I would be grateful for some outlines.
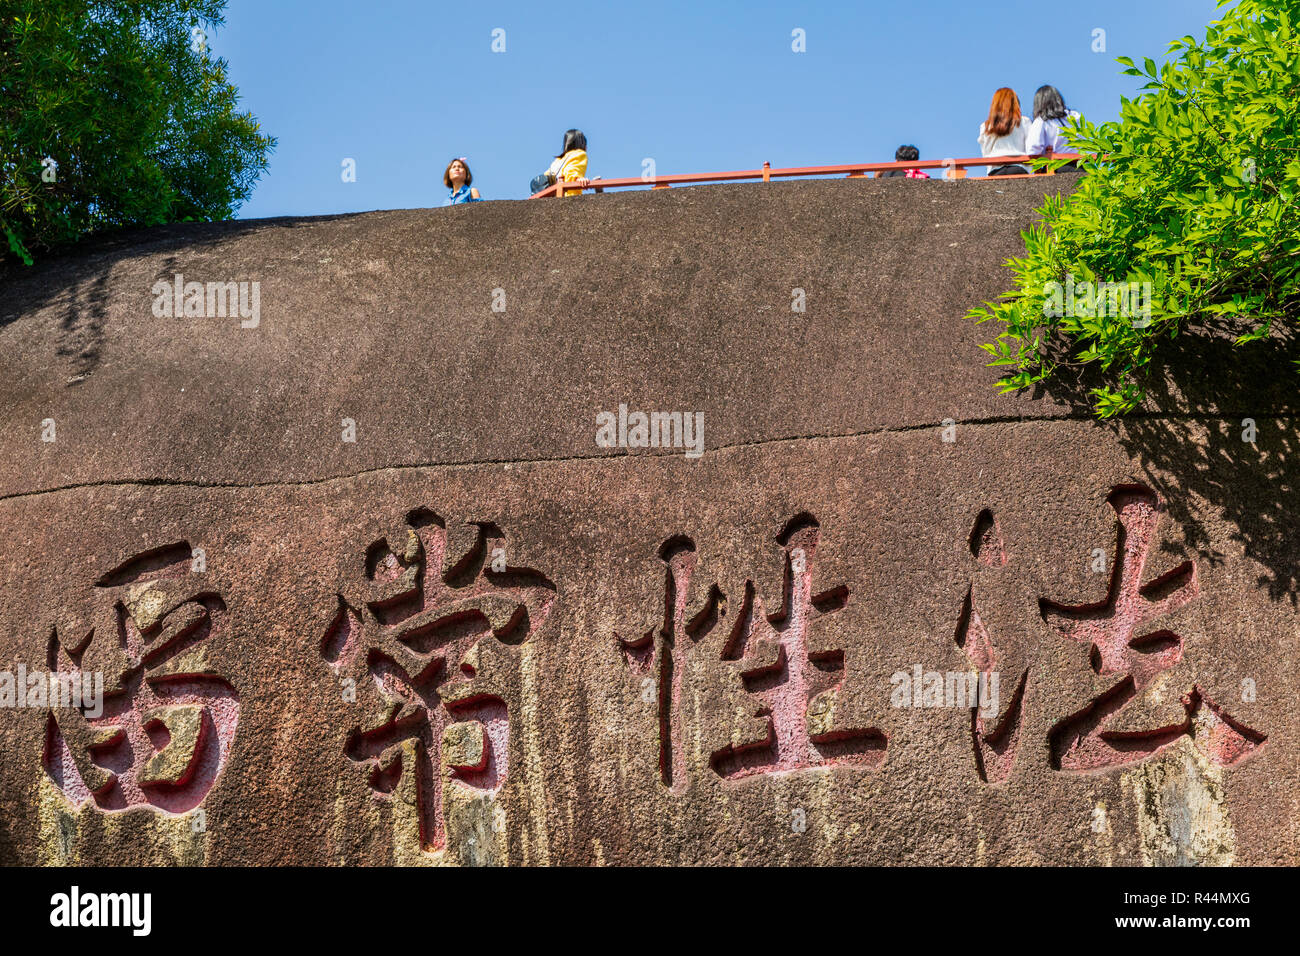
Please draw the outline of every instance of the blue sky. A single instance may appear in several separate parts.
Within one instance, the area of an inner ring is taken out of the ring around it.
[[[431,3],[426,0],[229,0],[225,25],[209,39],[212,52],[227,59],[243,103],[280,142],[268,170],[240,218],[436,206],[446,198],[440,175],[450,157],[468,156],[476,184],[486,199],[525,199],[529,179],[548,165],[570,125],[588,133],[591,176],[639,176],[648,157],[661,175],[774,166],[803,166],[891,160],[898,144],[913,141],[925,158],[979,155],[974,136],[995,88],[1007,84],[1027,102],[1041,83],[1057,85],[1071,107],[1098,121],[1117,118],[1121,95],[1134,95],[1140,81],[1121,75],[1116,56],[1161,58],[1173,38],[1202,32],[1215,13],[1215,0],[1090,0],[1086,4],[1009,0],[994,4],[955,2],[731,3]],[[343,159],[356,160],[356,183],[341,181]],[[804,30],[807,52],[792,52],[792,30]],[[505,30],[505,53],[491,51],[496,28]],[[1094,52],[1094,30],[1105,30],[1105,52]]]

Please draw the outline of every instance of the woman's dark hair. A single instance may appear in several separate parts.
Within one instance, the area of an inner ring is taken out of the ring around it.
[[[902,145],[897,149],[895,157],[896,161],[914,161],[919,159],[919,151],[917,147],[913,145]]]
[[[586,150],[587,146],[585,134],[580,129],[570,129],[565,132],[562,152],[556,157],[561,159],[564,155],[573,150]]]
[[[1043,85],[1035,93],[1033,113],[1035,119],[1061,120],[1065,118],[1069,112],[1061,94],[1056,88],[1050,85]]]
[[[449,162],[444,172],[444,184],[448,189],[452,188],[452,182],[450,176],[450,169],[452,165],[458,162],[465,168],[466,175],[464,185],[468,186],[472,184],[472,174],[466,160],[462,158],[455,158]]]

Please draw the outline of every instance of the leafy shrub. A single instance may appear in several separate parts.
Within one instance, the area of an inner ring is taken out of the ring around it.
[[[1170,46],[1171,61],[1159,67],[1149,58],[1141,68],[1121,57],[1126,74],[1149,78],[1138,99],[1123,99],[1120,121],[1097,126],[1083,120],[1066,131],[1073,145],[1088,156],[1077,190],[1069,197],[1050,196],[1041,210],[1043,222],[1025,233],[1026,257],[1012,261],[1016,287],[999,301],[973,310],[969,317],[1004,325],[995,341],[984,346],[996,365],[1008,369],[998,385],[1006,393],[1046,381],[1064,365],[1095,365],[1104,383],[1091,391],[1095,413],[1104,418],[1132,410],[1144,399],[1143,379],[1151,372],[1160,345],[1194,325],[1229,330],[1239,346],[1294,327],[1298,316],[1300,263],[1300,94],[1300,0],[1241,0],[1208,27],[1204,42],[1187,35]],[[1085,302],[1061,310],[1061,286],[1099,282],[1149,284],[1149,316],[1127,315]]]

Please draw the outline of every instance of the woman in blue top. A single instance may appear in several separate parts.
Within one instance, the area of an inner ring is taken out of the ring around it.
[[[464,157],[451,160],[444,173],[444,183],[450,191],[450,195],[443,205],[447,206],[480,201],[481,198],[477,190],[472,188],[472,174]]]

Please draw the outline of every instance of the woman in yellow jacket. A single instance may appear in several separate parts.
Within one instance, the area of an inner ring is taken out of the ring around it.
[[[531,194],[538,192],[555,182],[575,182],[585,180],[587,168],[586,138],[582,131],[577,129],[568,129],[565,134],[562,151],[555,159],[547,171],[534,179],[531,184]],[[564,190],[564,195],[576,195],[582,191],[581,190]]]

